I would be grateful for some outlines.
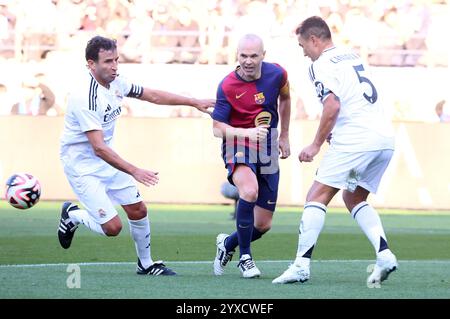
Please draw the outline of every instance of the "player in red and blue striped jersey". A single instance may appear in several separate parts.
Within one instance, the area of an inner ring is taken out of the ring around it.
[[[216,238],[217,252],[214,264],[214,273],[221,276],[226,265],[231,259],[236,247],[239,246],[240,254],[239,267],[244,278],[260,277],[260,272],[254,263],[251,252],[250,242],[258,239],[271,228],[272,219],[277,200],[279,177],[278,157],[286,158],[290,155],[289,136],[289,125],[291,104],[287,72],[277,64],[263,62],[265,53],[262,39],[255,34],[247,34],[240,39],[237,50],[239,66],[222,80],[218,88],[215,108],[212,115],[214,122],[214,135],[223,139],[222,154],[228,173],[228,180],[238,188],[239,200],[236,215],[236,223],[237,231],[230,235],[220,234]],[[280,136],[278,137],[278,124],[280,118]]]

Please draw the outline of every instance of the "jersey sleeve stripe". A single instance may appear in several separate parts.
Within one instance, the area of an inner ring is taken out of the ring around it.
[[[98,84],[96,81],[94,88],[94,99],[93,101],[94,111],[97,111],[97,94]]]
[[[142,96],[143,92],[143,87],[141,86],[132,84],[130,91],[127,95],[127,97],[129,97],[138,98]]]
[[[89,110],[94,111],[98,110],[97,109],[97,101],[96,103],[97,96],[97,92],[98,84],[92,77],[91,80],[89,92]]]
[[[284,95],[287,94],[289,94],[289,85],[287,81],[284,86],[280,89],[280,93]]]
[[[313,65],[312,63],[309,69],[309,75],[312,82],[314,82],[315,78],[315,74],[314,72]]]
[[[95,82],[93,78],[91,78],[89,93],[89,110],[93,110],[93,98],[92,100],[93,94],[93,89],[95,85]]]
[[[315,63],[311,64],[311,70],[313,78],[315,79],[314,64]]]

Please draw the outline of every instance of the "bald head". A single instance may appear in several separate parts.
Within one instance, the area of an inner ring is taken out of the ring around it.
[[[264,47],[262,39],[258,36],[254,34],[246,34],[239,40],[238,45],[237,52],[238,60],[240,67],[238,73],[244,80],[248,81],[252,81],[257,79],[261,76],[261,72],[262,62],[264,58],[265,54]]]
[[[258,36],[254,34],[247,34],[240,38],[240,39],[238,43],[238,49],[237,47],[238,52],[244,48],[250,46],[256,48],[258,48],[260,52],[264,52],[264,47],[263,40]]]

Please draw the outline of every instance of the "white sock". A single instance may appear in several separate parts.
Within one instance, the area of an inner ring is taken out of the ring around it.
[[[147,268],[153,264],[153,261],[151,257],[150,236],[150,224],[147,216],[139,220],[128,220],[130,228],[130,232],[132,237],[135,242],[136,251],[139,259],[143,267]]]
[[[367,202],[363,201],[354,207],[351,213],[352,217],[356,220],[360,227],[368,238],[372,244],[377,254],[381,251],[380,250],[388,249],[386,237],[381,221],[377,212],[374,208],[370,206]]]
[[[305,203],[300,225],[299,230],[299,234],[298,247],[296,257],[295,264],[305,266],[309,266],[312,251],[324,224],[327,207],[323,204],[318,202],[309,202]]]
[[[70,219],[76,224],[83,224],[88,228],[93,231],[102,235],[106,235],[103,230],[101,224],[97,223],[95,219],[91,217],[87,211],[81,209],[78,209],[74,210],[68,211]]]

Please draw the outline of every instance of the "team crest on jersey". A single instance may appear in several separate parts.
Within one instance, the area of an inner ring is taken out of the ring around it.
[[[123,95],[119,92],[121,91],[116,90],[115,92],[115,96],[119,98],[119,99],[123,99]]]
[[[101,207],[98,211],[99,217],[102,218],[106,217],[106,214],[105,209],[104,211]]]
[[[258,104],[263,104],[265,101],[264,93],[262,92],[260,92],[254,95],[255,101]]]
[[[261,111],[256,117],[254,121],[256,127],[262,125],[270,125],[272,117],[272,114],[266,111]]]

